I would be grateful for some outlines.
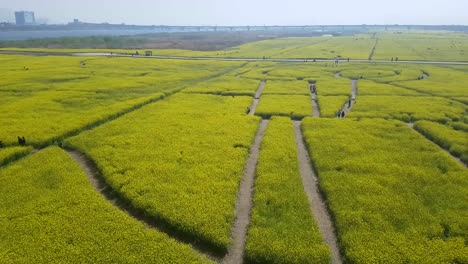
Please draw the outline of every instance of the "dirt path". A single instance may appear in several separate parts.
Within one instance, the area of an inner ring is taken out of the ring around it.
[[[379,39],[377,37],[374,45],[368,58],[369,61],[371,61],[375,53],[376,48],[378,44]]]
[[[428,140],[432,143],[439,147],[441,149],[448,154],[460,164],[464,167],[467,168],[468,168],[468,164],[466,164],[459,158],[455,156],[448,150],[439,145],[427,137],[416,129],[415,128],[413,123],[407,123],[408,127],[409,127],[422,136]]]
[[[250,153],[244,171],[243,177],[240,183],[239,191],[236,206],[236,216],[234,226],[232,230],[232,239],[233,241],[228,253],[223,260],[223,264],[239,264],[243,263],[246,239],[252,205],[253,190],[256,170],[261,144],[263,137],[269,122],[269,120],[262,120],[258,130],[253,144],[250,149]]]
[[[358,87],[357,85],[358,81],[356,80],[351,80],[351,92],[350,99],[353,99],[351,100],[351,104],[349,107],[349,101],[346,101],[341,110],[345,112],[345,117],[347,116],[356,102],[356,98],[358,93]]]
[[[304,62],[304,59],[284,58],[274,58],[270,59],[256,58],[240,58],[218,57],[196,57],[160,55],[146,56],[135,56],[115,53],[109,56],[105,54],[91,56],[86,53],[67,53],[63,52],[59,53],[49,52],[16,51],[0,51],[0,54],[10,55],[14,55],[45,56],[64,56],[87,57],[120,57],[135,58],[158,59],[190,60],[217,61],[232,61],[255,62]],[[395,63],[404,64],[441,65],[468,65],[468,61],[435,61],[413,60],[400,60]],[[386,64],[392,62],[389,60],[374,60],[370,61],[367,59],[350,59],[349,62],[364,63],[382,63]],[[309,58],[308,61],[312,63],[315,62],[334,62],[336,59],[319,59]]]
[[[317,94],[316,93],[312,93],[311,95],[312,109],[312,116],[315,117],[320,117],[320,109],[317,98]]]
[[[300,171],[305,191],[307,195],[310,204],[311,210],[324,240],[330,248],[331,252],[331,263],[336,264],[342,263],[334,227],[332,220],[327,208],[326,202],[322,196],[319,188],[318,179],[312,167],[310,157],[305,146],[303,135],[301,129],[301,121],[292,121],[294,126],[295,139],[297,147]]]
[[[261,95],[266,84],[266,82],[267,81],[263,80],[258,87],[254,98],[250,107],[249,115],[254,115],[256,111],[257,106],[258,106]]]
[[[135,219],[143,223],[147,226],[155,229],[166,234],[170,237],[182,243],[189,244],[197,251],[212,260],[219,262],[220,258],[211,253],[208,247],[199,243],[193,239],[188,238],[171,229],[168,224],[161,221],[158,221],[146,215],[143,211],[134,208],[129,204],[131,203],[120,196],[109,186],[101,175],[96,165],[92,160],[88,158],[82,153],[76,150],[65,150],[80,166],[86,174],[89,181],[98,192],[107,200],[119,209]]]
[[[341,77],[341,73],[340,72],[336,72],[338,73],[335,73],[334,77],[336,78],[340,78]]]

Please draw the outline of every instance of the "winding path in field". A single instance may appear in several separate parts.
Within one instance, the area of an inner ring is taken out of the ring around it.
[[[312,166],[310,157],[306,148],[303,135],[301,128],[301,121],[292,121],[294,126],[295,139],[297,148],[299,166],[304,188],[308,198],[313,216],[317,223],[320,231],[324,240],[328,245],[331,251],[331,264],[339,264],[343,263],[340,253],[334,226],[331,215],[328,211],[327,205],[325,200],[321,193],[317,177]]]
[[[356,98],[358,93],[358,84],[357,86],[358,81],[356,80],[351,80],[351,93],[350,97],[351,101],[351,105],[349,106],[348,107],[349,101],[346,101],[346,102],[341,110],[345,112],[345,117],[347,116],[356,102]]]
[[[269,120],[262,120],[257,131],[254,142],[250,149],[250,153],[244,170],[243,177],[240,183],[238,197],[236,202],[235,217],[235,222],[233,227],[231,236],[233,241],[231,246],[223,260],[223,264],[239,264],[243,263],[247,233],[247,231],[250,219],[250,215],[252,207],[252,201],[256,170],[262,140],[269,122]]]
[[[209,247],[198,243],[195,239],[191,239],[171,229],[170,225],[162,220],[157,220],[154,218],[150,217],[143,211],[132,207],[129,201],[119,195],[110,187],[102,176],[94,162],[85,155],[77,150],[65,149],[72,159],[78,163],[87,176],[90,182],[96,190],[98,192],[107,200],[119,209],[135,219],[143,223],[147,226],[165,234],[179,242],[187,244],[193,247],[199,253],[214,261],[219,262],[220,258],[210,252]]]
[[[255,115],[256,109],[259,103],[260,98],[262,94],[264,88],[266,84],[266,82],[264,79],[259,85],[256,91],[256,93],[253,100],[251,105],[249,109],[250,109],[249,113],[247,114],[251,115]]]
[[[141,55],[139,56],[122,54],[98,53],[85,53],[45,52],[19,51],[0,51],[0,54],[20,55],[43,56],[64,56],[87,57],[120,57],[135,58],[158,59],[188,60],[224,61],[234,61],[255,62],[259,62],[263,61],[268,62],[305,62],[305,60],[309,63],[320,62],[334,62],[336,59],[318,59],[310,58],[304,59],[286,58],[281,59],[245,58],[214,57],[198,57],[176,56],[167,56],[163,55],[145,56]],[[397,62],[392,62],[388,60],[373,60],[369,61],[368,59],[350,59],[349,62],[364,63],[388,63],[403,64],[446,65],[468,65],[468,62],[464,61],[434,61],[412,60],[400,60]],[[345,62],[348,60],[340,60],[340,62]]]
[[[440,148],[445,152],[448,154],[460,164],[464,167],[467,168],[468,168],[468,164],[466,164],[459,158],[455,156],[448,150],[436,143],[422,133],[415,129],[414,124],[415,123],[407,123],[408,127],[409,127],[416,132]]]

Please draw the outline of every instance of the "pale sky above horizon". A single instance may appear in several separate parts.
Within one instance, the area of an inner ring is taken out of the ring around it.
[[[102,22],[147,25],[290,25],[335,24],[447,24],[468,25],[468,0],[387,0],[383,1],[369,0],[337,0],[333,1],[319,0],[290,0],[284,1],[262,0],[238,0],[234,1],[216,0],[200,0],[194,1],[182,0],[163,1],[159,0],[16,0],[0,0],[0,21],[15,21],[13,12],[19,10],[34,11],[37,18],[45,18],[50,23],[64,23],[69,22],[76,18],[81,21],[102,23]]]

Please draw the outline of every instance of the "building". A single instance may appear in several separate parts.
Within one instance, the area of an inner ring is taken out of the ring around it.
[[[20,26],[25,25],[34,25],[35,23],[35,17],[34,12],[22,11],[18,11],[20,12],[15,12],[16,24],[16,25]]]

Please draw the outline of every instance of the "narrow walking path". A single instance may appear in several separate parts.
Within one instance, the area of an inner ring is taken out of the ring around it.
[[[223,264],[239,264],[243,263],[246,239],[252,205],[253,189],[255,180],[256,168],[259,156],[260,148],[263,137],[269,122],[269,120],[262,120],[259,127],[253,144],[250,149],[250,153],[244,171],[243,177],[240,183],[239,191],[236,205],[235,222],[232,231],[232,239],[233,241],[228,253],[223,260]]]
[[[312,167],[310,157],[305,146],[304,140],[301,128],[301,121],[292,121],[294,126],[295,139],[297,148],[300,172],[302,179],[305,191],[307,195],[313,215],[317,223],[323,238],[330,248],[331,252],[331,263],[336,264],[343,263],[341,258],[334,226],[330,215],[327,208],[326,202],[322,196],[319,188],[318,179]]]
[[[317,98],[317,94],[316,93],[312,93],[311,95],[312,109],[312,116],[315,117],[320,117],[320,109]]]
[[[266,84],[266,82],[264,79],[259,85],[257,89],[256,93],[252,102],[251,106],[250,106],[248,114],[253,115],[255,115],[256,109],[259,103],[260,98],[262,94],[264,88]]]
[[[422,136],[440,148],[445,152],[447,153],[460,164],[464,167],[467,168],[468,168],[467,164],[466,164],[459,158],[455,156],[448,150],[444,148],[427,137],[416,129],[415,128],[413,123],[407,123],[408,127],[409,127]]]
[[[376,48],[378,44],[379,39],[377,38],[376,37],[375,43],[368,58],[369,61],[371,61],[375,53]]]
[[[336,78],[340,78],[341,76],[341,72],[336,72],[338,73],[335,73],[334,77]]]
[[[66,149],[65,151],[78,163],[88,177],[89,181],[93,186],[103,197],[128,215],[145,224],[149,227],[157,230],[166,234],[170,237],[180,242],[185,243],[190,245],[201,254],[202,254],[214,261],[219,262],[220,258],[211,253],[208,247],[199,243],[195,240],[182,235],[175,231],[166,223],[161,220],[157,220],[149,216],[143,211],[133,208],[127,200],[120,196],[109,186],[101,175],[95,163],[84,154],[76,150]]]
[[[356,102],[356,98],[358,93],[358,87],[357,85],[358,81],[356,80],[351,80],[351,94],[349,100],[344,104],[342,109],[340,110],[344,111],[346,117]]]

